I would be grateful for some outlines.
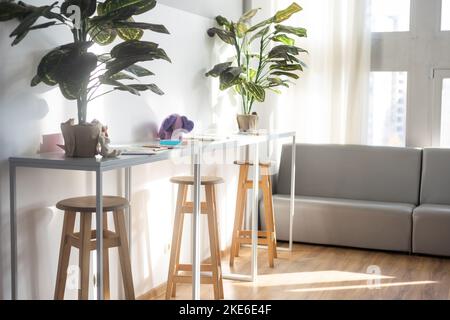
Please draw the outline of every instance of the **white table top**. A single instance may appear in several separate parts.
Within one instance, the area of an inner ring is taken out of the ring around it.
[[[11,157],[9,160],[11,165],[18,167],[24,167],[88,171],[106,171],[134,166],[188,156],[191,156],[195,150],[201,150],[201,152],[206,152],[226,148],[234,148],[256,144],[278,139],[287,138],[295,136],[295,132],[264,132],[256,135],[244,134],[235,134],[212,141],[208,139],[197,139],[189,140],[188,143],[172,149],[161,151],[151,155],[122,155],[116,158],[104,158],[100,160],[93,158],[67,158],[63,152],[34,154],[29,156]],[[151,143],[150,141],[145,143],[135,145],[143,145]]]

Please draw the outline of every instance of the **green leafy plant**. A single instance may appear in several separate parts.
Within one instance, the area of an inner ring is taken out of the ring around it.
[[[242,96],[242,106],[244,114],[251,114],[255,101],[264,103],[266,96],[266,91],[270,90],[277,93],[281,93],[276,87],[287,87],[299,78],[299,74],[306,66],[298,57],[308,51],[296,46],[296,38],[307,37],[307,30],[304,28],[289,26],[282,24],[294,14],[303,10],[297,3],[293,3],[287,8],[278,12],[272,17],[252,26],[248,23],[257,15],[259,9],[252,9],[246,13],[235,23],[222,16],[215,17],[219,27],[214,27],[208,30],[208,34],[211,38],[216,36],[229,45],[235,47],[236,55],[232,61],[220,63],[205,75],[220,78],[220,90],[226,90],[232,88]]]
[[[88,0],[75,0],[55,1],[48,5],[38,7],[19,1],[6,0],[0,3],[0,21],[18,20],[19,24],[12,32],[10,37],[14,38],[12,46],[18,45],[31,31],[62,25],[68,27],[73,36],[73,42],[62,45],[48,52],[42,59],[38,67],[36,76],[31,80],[31,86],[35,86],[41,83],[51,86],[58,86],[66,99],[77,101],[79,125],[86,123],[87,107],[88,103],[103,95],[117,90],[124,91],[137,95],[144,91],[151,91],[159,95],[165,94],[154,84],[142,84],[138,78],[155,75],[150,71],[137,63],[162,59],[171,62],[165,51],[155,43],[141,40],[146,30],[165,34],[169,33],[165,26],[150,23],[136,22],[133,18],[153,9],[157,4],[155,0],[106,0],[102,1]],[[94,43],[104,46],[112,44],[117,39],[122,39],[121,43],[114,46],[110,52],[102,54],[95,54],[88,51]]]

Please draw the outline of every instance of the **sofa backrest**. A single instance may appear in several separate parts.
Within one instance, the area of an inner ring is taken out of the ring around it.
[[[421,164],[422,151],[419,149],[363,146],[351,145],[316,145],[298,144],[296,148],[296,195],[317,197],[340,198],[358,200],[418,204],[419,200]],[[290,194],[291,145],[283,145],[277,187],[277,194]]]
[[[421,195],[420,200],[421,204],[437,204],[450,205],[450,149],[443,149],[427,148],[423,150],[423,168],[422,172]]]

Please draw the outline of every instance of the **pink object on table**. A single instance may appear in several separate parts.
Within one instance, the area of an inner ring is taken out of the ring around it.
[[[61,148],[57,145],[63,145],[64,141],[63,137],[61,133],[56,133],[58,134],[53,134],[43,135],[42,138],[42,144],[41,142],[39,153],[56,152],[61,152]]]

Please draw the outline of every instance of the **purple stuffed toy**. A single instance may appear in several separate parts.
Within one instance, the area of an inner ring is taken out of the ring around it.
[[[187,117],[176,114],[172,114],[164,120],[159,131],[159,137],[161,140],[182,139],[181,134],[188,133],[192,131],[194,127],[194,123],[187,118]]]

